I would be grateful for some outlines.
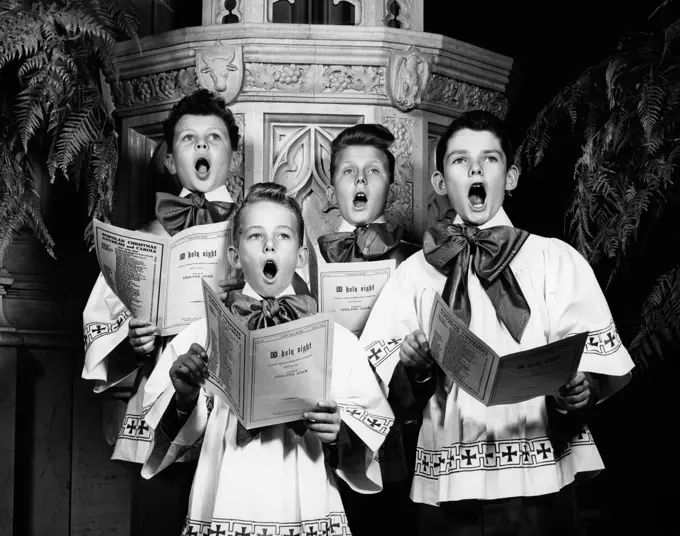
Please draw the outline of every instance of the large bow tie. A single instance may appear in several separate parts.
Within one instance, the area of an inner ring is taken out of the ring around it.
[[[245,321],[249,330],[254,330],[281,324],[317,313],[317,302],[311,295],[288,295],[277,298],[267,298],[260,300],[247,296],[241,293],[229,293],[226,300],[227,308],[235,315]]]
[[[512,271],[508,265],[530,235],[525,231],[507,226],[499,226],[482,229],[454,224],[449,220],[438,223],[424,234],[423,250],[427,261],[447,277],[442,298],[451,306],[453,312],[469,326],[471,309],[467,288],[468,270],[471,264],[473,272],[479,279],[494,307],[498,317],[516,341],[520,341],[530,317],[530,308]]]
[[[157,219],[171,236],[185,229],[198,225],[221,222],[227,220],[236,206],[232,203],[217,201],[208,201],[203,193],[192,192],[186,197],[181,197],[159,191],[156,195],[156,206],[155,211]]]
[[[240,293],[229,293],[226,300],[227,307],[232,313],[246,322],[249,330],[253,330],[280,324],[315,314],[317,310],[317,302],[312,296],[305,294],[283,296],[279,298],[269,298],[258,300]],[[237,436],[236,441],[238,446],[245,446],[260,433],[263,429],[246,430],[239,421],[237,428]],[[285,424],[295,437],[302,437],[308,428],[300,421],[296,421]]]
[[[333,233],[321,236],[318,240],[320,251],[326,262],[335,263],[360,262],[382,260],[386,255],[399,246],[404,230],[401,226],[393,227],[387,223],[373,223],[366,226],[357,227],[353,232],[345,232]]]

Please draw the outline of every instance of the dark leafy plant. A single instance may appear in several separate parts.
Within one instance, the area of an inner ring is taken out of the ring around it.
[[[571,137],[581,139],[582,148],[573,170],[574,194],[567,218],[570,234],[581,253],[606,276],[607,288],[619,278],[626,278],[629,285],[641,284],[622,268],[633,259],[645,257],[656,271],[656,280],[643,303],[628,347],[638,365],[647,366],[649,359],[680,348],[680,266],[677,255],[670,265],[664,252],[680,250],[680,232],[668,232],[669,225],[677,225],[680,200],[678,167],[680,163],[680,18],[665,25],[662,30],[622,39],[615,53],[584,71],[577,79],[562,90],[542,109],[529,129],[518,151],[521,165],[530,170],[537,167],[558,140],[551,137],[567,124],[571,127]],[[671,0],[665,0],[654,12],[654,16],[667,16]],[[661,254],[655,236],[665,235],[665,249]]]
[[[0,1],[0,163],[0,261],[5,253],[14,233],[28,225],[50,254],[54,256],[54,243],[41,215],[34,183],[45,174],[52,181],[64,179],[87,188],[87,216],[106,220],[112,208],[114,182],[118,160],[118,142],[102,76],[116,73],[115,46],[117,37],[137,39],[137,22],[133,0],[66,0],[29,2],[15,1]],[[91,239],[91,226],[86,231],[86,239]]]

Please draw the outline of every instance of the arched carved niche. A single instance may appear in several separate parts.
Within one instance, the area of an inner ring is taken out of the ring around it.
[[[340,214],[336,207],[329,204],[326,194],[327,187],[330,183],[330,143],[343,129],[363,121],[363,117],[351,115],[289,114],[265,114],[265,180],[285,185],[290,193],[301,205],[311,241],[315,244],[318,236],[335,230],[340,223]]]

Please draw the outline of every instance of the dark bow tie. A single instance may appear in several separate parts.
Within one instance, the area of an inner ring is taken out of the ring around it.
[[[335,263],[360,262],[382,260],[393,250],[399,246],[404,230],[401,226],[393,227],[387,223],[373,223],[366,226],[357,227],[353,232],[343,232],[333,233],[321,236],[318,240],[320,251],[326,262]]]
[[[314,298],[306,294],[288,295],[277,298],[268,298],[260,300],[236,292],[228,294],[226,301],[227,308],[236,316],[245,321],[249,330],[254,330],[281,324],[317,313],[317,304]],[[262,428],[249,430],[243,427],[239,421],[237,428],[237,445],[243,447],[251,441],[261,432]],[[285,424],[296,437],[302,437],[307,429],[302,421],[295,421]]]
[[[157,219],[171,236],[185,229],[198,225],[221,222],[227,220],[236,206],[232,203],[217,201],[208,201],[203,193],[192,192],[186,197],[181,197],[159,191],[156,195],[156,206],[155,211]]]
[[[499,226],[482,229],[454,224],[449,220],[438,223],[424,234],[423,250],[427,261],[447,277],[442,298],[450,305],[453,312],[469,326],[471,309],[467,288],[468,268],[472,266],[473,273],[477,276],[491,301],[501,322],[505,325],[515,340],[520,341],[530,317],[530,308],[509,265],[530,234],[525,231],[507,226]]]

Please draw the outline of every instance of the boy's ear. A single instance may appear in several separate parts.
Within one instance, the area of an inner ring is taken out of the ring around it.
[[[335,193],[335,189],[333,185],[329,184],[326,189],[326,193],[327,197],[328,200],[331,205],[337,205],[337,199]]]
[[[520,174],[518,167],[514,165],[511,165],[507,172],[506,176],[506,180],[505,191],[512,191],[517,187]]]
[[[437,195],[443,196],[447,195],[446,185],[444,177],[441,172],[435,171],[431,178],[431,183],[434,190]]]
[[[298,256],[297,269],[302,269],[307,265],[309,254],[307,246],[303,244],[300,248],[298,252]]]
[[[169,152],[165,154],[164,160],[164,164],[166,168],[170,174],[175,175],[176,173],[176,167],[172,153]]]
[[[229,246],[227,254],[229,263],[231,264],[231,266],[237,269],[241,269],[240,259],[238,250],[234,245]]]

